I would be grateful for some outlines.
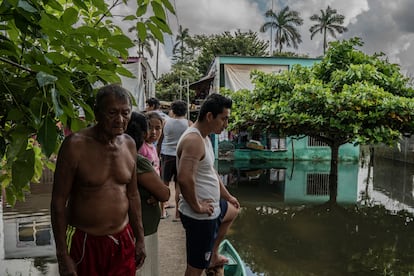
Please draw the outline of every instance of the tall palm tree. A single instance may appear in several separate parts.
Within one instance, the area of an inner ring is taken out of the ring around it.
[[[179,27],[178,33],[175,39],[175,43],[173,47],[173,52],[174,58],[180,62],[184,62],[187,55],[188,57],[190,50],[188,49],[191,42],[191,37],[189,33],[189,29],[187,28],[183,28],[181,24]]]
[[[136,40],[133,41],[136,42],[138,46],[138,55],[139,57],[143,57],[144,56],[144,52],[147,52],[151,58],[154,54],[153,49],[153,45],[156,45],[157,42],[154,36],[150,33],[148,33],[146,39],[143,41],[142,42],[139,38]]]
[[[301,36],[296,27],[303,24],[303,20],[300,16],[299,12],[295,11],[290,11],[288,5],[280,11],[277,15],[272,9],[268,10],[265,14],[266,18],[270,18],[271,20],[263,24],[260,29],[261,32],[265,32],[269,29],[275,29],[275,43],[278,47],[280,53],[282,50],[284,43],[289,47],[293,46],[296,50],[298,48],[298,44],[302,42]]]
[[[344,15],[338,14],[336,9],[332,9],[329,4],[325,11],[320,9],[321,15],[315,14],[310,17],[310,20],[318,22],[318,23],[312,26],[309,30],[311,33],[311,38],[312,40],[316,33],[323,33],[324,38],[323,43],[323,53],[325,53],[327,46],[327,31],[336,39],[336,33],[334,32],[341,33],[346,32],[348,29],[342,25],[344,21],[345,17]]]
[[[135,42],[138,48],[137,51],[138,57],[144,57],[144,52],[148,53],[150,57],[153,57],[154,52],[153,49],[153,45],[156,45],[156,40],[154,36],[153,36],[151,32],[147,31],[145,40],[141,40],[139,34],[138,36],[138,32],[136,35],[136,39],[134,39],[134,44]],[[137,26],[135,25],[128,29],[128,33],[129,32],[137,31]]]

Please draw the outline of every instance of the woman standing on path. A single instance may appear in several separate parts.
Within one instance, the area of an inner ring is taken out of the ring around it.
[[[150,161],[142,155],[137,154],[137,176],[138,188],[141,198],[142,222],[143,222],[145,245],[147,251],[147,257],[143,266],[136,274],[138,276],[159,276],[158,242],[158,234],[157,232],[161,214],[159,203],[160,202],[168,200],[170,196],[170,192],[154,169]],[[148,131],[148,123],[145,115],[135,112],[133,112],[125,134],[130,135],[135,141],[137,149],[141,148]]]
[[[181,136],[188,127],[192,125],[192,122],[186,119],[187,110],[187,106],[186,102],[179,100],[172,102],[171,107],[170,118],[166,121],[163,129],[163,133],[158,143],[161,147],[160,151],[161,155],[161,172],[162,178],[166,186],[169,187],[169,183],[173,178],[175,185],[175,206],[170,206],[175,208],[175,220],[179,220],[178,203],[180,190],[177,184],[176,149],[178,141]],[[161,203],[161,208],[164,216],[167,216],[166,203]]]

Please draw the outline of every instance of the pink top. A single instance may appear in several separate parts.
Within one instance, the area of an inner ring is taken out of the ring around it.
[[[160,175],[160,162],[155,145],[144,142],[140,148],[138,152],[140,154],[149,160],[157,173]]]

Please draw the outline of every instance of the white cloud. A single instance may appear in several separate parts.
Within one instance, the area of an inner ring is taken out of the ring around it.
[[[262,14],[258,7],[257,3],[242,0],[200,0],[196,1],[192,0],[176,0],[177,12],[179,24],[186,28],[189,28],[191,34],[213,34],[220,33],[224,31],[233,31],[240,29],[243,31],[251,29],[257,29],[263,21],[261,17]]]
[[[356,36],[361,37],[365,44],[362,50],[370,54],[377,52],[383,52],[388,55],[391,62],[399,63],[408,74],[414,75],[414,57],[413,53],[414,31],[414,17],[410,14],[414,7],[414,1],[410,0],[327,0],[273,0],[273,6],[276,12],[287,5],[291,8],[289,9],[299,11],[305,23],[299,28],[303,41],[299,46],[298,53],[307,54],[312,57],[320,56],[322,52],[322,35],[317,35],[310,41],[309,27],[315,23],[308,19],[313,14],[319,14],[320,10],[324,10],[329,5],[345,16],[344,26],[349,30],[344,34],[338,34],[336,39],[345,39]],[[171,50],[178,28],[178,23],[189,30],[191,35],[198,34],[217,34],[227,31],[234,31],[238,29],[242,31],[252,30],[258,32],[260,37],[265,40],[269,40],[269,33],[259,33],[259,28],[266,20],[264,12],[272,7],[272,1],[268,0],[170,0],[177,10],[177,18],[169,13],[168,20],[174,35],[166,36],[165,45],[161,45],[159,59],[159,74],[169,71],[171,64]],[[132,5],[123,11],[133,10]],[[336,38],[329,37],[330,42]],[[288,48],[289,51],[295,51]]]

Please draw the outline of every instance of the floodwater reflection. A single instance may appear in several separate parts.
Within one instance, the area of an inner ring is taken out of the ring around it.
[[[52,186],[53,175],[50,171],[46,171],[43,175],[40,183],[31,185],[31,194],[26,196],[26,201],[22,202],[18,202],[12,207],[6,204],[4,198],[0,207],[0,275],[58,275],[55,256],[55,246],[50,219],[49,208]]]
[[[291,203],[315,203],[329,201],[329,180],[330,162],[312,162],[308,161],[294,162],[279,162],[260,163],[256,164],[239,162],[233,163],[219,162],[218,167],[224,181],[234,192],[241,200],[249,202],[251,201],[258,202],[263,201]],[[351,163],[340,163],[338,170],[338,187],[337,202],[342,203],[355,203],[357,199],[358,175],[358,163],[355,162]]]
[[[338,170],[338,185],[337,204],[329,203],[328,179],[330,163],[294,162],[278,162],[270,164],[248,164],[232,163],[218,164],[224,179],[232,193],[238,197],[243,208],[233,225],[229,237],[248,267],[252,275],[411,275],[414,273],[413,190],[414,166],[375,158],[373,167],[367,164],[340,164]]]
[[[413,187],[414,165],[375,158],[373,164],[361,163],[340,163],[338,173],[337,204],[327,204],[329,197],[328,179],[329,169],[329,162],[307,162],[237,163],[219,162],[218,170],[231,192],[238,197],[242,207],[242,211],[232,227],[228,237],[236,248],[247,265],[252,275],[414,275],[414,233],[413,229],[414,197]],[[41,184],[33,184],[25,202],[19,202],[13,207],[7,206],[3,201],[0,207],[0,275],[58,275],[55,257],[53,234],[51,230],[49,208],[52,184],[52,174],[48,171],[43,177]]]

